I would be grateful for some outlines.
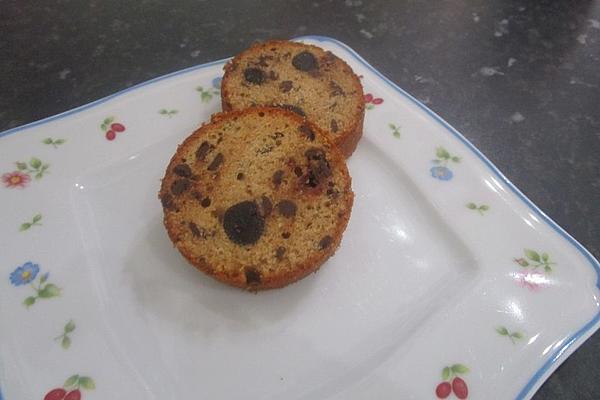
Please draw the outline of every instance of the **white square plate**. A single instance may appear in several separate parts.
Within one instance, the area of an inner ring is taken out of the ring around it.
[[[363,139],[349,162],[356,197],[351,219],[339,250],[318,273],[284,289],[252,294],[225,286],[192,269],[172,246],[162,226],[162,211],[156,195],[164,169],[177,144],[219,108],[219,79],[224,61],[217,61],[161,77],[74,110],[0,134],[0,277],[0,387],[6,399],[41,399],[79,389],[84,399],[151,399],[200,398],[223,399],[426,399],[453,388],[449,398],[528,399],[551,372],[600,325],[599,264],[584,248],[533,205],[472,144],[432,112],[381,75],[347,46],[329,38],[311,36],[298,39],[324,47],[347,61],[362,78],[367,106]]]

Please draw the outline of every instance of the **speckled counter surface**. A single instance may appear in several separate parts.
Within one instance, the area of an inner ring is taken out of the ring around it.
[[[141,1],[53,1],[0,0],[0,131],[68,110],[151,78],[197,64],[233,55],[255,40],[313,34],[334,37],[351,46],[382,73],[429,106],[462,133],[497,165],[529,198],[599,258],[600,241],[600,1],[444,1],[398,2],[389,0],[291,1]],[[600,399],[600,334],[596,334],[559,368],[533,398],[537,399]]]

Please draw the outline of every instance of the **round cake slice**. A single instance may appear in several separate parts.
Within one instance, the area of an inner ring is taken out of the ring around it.
[[[268,41],[253,46],[235,57],[224,66],[225,72],[221,85],[222,110],[236,110],[258,105],[265,105],[285,108],[304,116],[314,123],[329,135],[332,142],[348,157],[353,153],[362,134],[364,114],[364,102],[362,86],[359,79],[348,65],[332,53],[316,46],[287,41]]]
[[[217,114],[179,145],[167,168],[159,194],[164,211],[164,224],[174,245],[191,264],[220,281],[252,291],[282,287],[304,277],[318,268],[338,247],[350,216],[353,200],[350,177],[342,154],[319,128],[296,114],[279,108],[257,107],[238,111]]]

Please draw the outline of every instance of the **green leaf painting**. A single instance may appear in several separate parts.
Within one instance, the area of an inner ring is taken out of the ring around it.
[[[42,143],[48,145],[52,145],[55,149],[66,142],[66,139],[58,138],[60,139],[54,139],[49,137],[42,140]]]
[[[110,127],[110,125],[114,122],[115,118],[116,117],[111,116],[106,118],[105,118],[100,126],[100,128],[103,132],[107,131]]]
[[[488,205],[484,204],[478,205],[472,202],[470,202],[466,204],[466,206],[468,209],[477,211],[480,215],[484,215],[486,211],[487,211],[491,208]]]
[[[95,389],[95,382],[89,377],[80,377],[79,380],[79,384],[80,384],[82,388],[89,390]]]
[[[87,376],[73,375],[66,380],[63,386],[65,389],[70,390],[83,389],[88,390],[92,390],[96,388],[96,384],[92,378]]]
[[[76,326],[73,320],[71,320],[67,322],[63,328],[63,330],[62,334],[54,338],[55,341],[60,341],[60,343],[63,349],[68,349],[71,345],[72,341],[70,335],[74,330],[75,330]]]
[[[199,87],[196,87],[196,91],[200,93],[201,98],[201,102],[205,103],[209,103],[213,98],[213,96],[221,94],[218,90],[209,88],[205,88],[201,86],[197,86]]]
[[[450,367],[444,367],[442,371],[442,379],[444,380],[448,380],[450,376]]]
[[[32,217],[31,221],[29,221],[25,222],[20,225],[19,231],[26,231],[33,227],[34,226],[39,226],[43,225],[39,222],[43,219],[41,214],[37,214]]]
[[[50,165],[42,162],[39,158],[33,157],[27,162],[17,161],[15,164],[18,170],[33,175],[35,179],[41,179],[48,171]]]
[[[63,386],[68,388],[73,386],[77,383],[79,379],[79,375],[73,375],[66,380]]]
[[[169,118],[171,118],[177,114],[178,112],[178,110],[177,109],[173,109],[169,110],[164,108],[158,111],[159,114],[165,116]]]
[[[469,372],[469,369],[465,366],[461,364],[455,364],[450,367],[450,368],[453,373],[458,375],[459,374],[464,374]]]
[[[401,136],[400,126],[396,125],[392,123],[389,123],[388,126],[390,129],[392,133],[392,135],[396,138],[400,138]]]
[[[469,372],[470,371],[468,367],[463,364],[458,363],[450,366],[445,366],[442,370],[441,376],[444,381],[446,381],[456,376],[463,375]]]
[[[522,333],[518,331],[512,332],[509,331],[506,327],[502,326],[496,328],[496,331],[499,335],[504,336],[509,338],[513,344],[515,344],[517,340],[521,339],[524,337]]]
[[[512,260],[519,265],[524,268],[531,268],[531,270],[535,270],[542,267],[545,273],[551,273],[556,263],[552,261],[548,253],[544,252],[540,253],[536,251],[531,249],[525,248],[523,251],[525,257],[515,258]]]

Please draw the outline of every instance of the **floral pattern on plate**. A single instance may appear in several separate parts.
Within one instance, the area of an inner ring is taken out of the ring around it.
[[[454,163],[458,163],[462,160],[460,157],[450,154],[445,148],[440,146],[436,150],[436,158],[432,160],[432,163],[436,165],[430,169],[430,172],[432,177],[443,181],[447,181],[452,179],[454,175],[452,171],[448,166],[450,162]]]
[[[394,137],[399,139],[401,136],[400,126],[393,123],[389,123],[388,126],[390,129],[393,136]]]
[[[29,284],[35,292],[35,295],[27,297],[22,303],[28,308],[36,303],[37,300],[42,299],[47,299],[59,296],[61,292],[61,289],[52,283],[47,283],[49,276],[48,272],[39,276],[37,287],[34,282],[40,271],[39,265],[28,261],[14,270],[9,277],[11,283],[16,287]]]
[[[175,109],[167,109],[163,108],[158,111],[158,112],[160,115],[165,116],[169,118],[171,118],[177,114],[179,110]]]
[[[61,138],[55,139],[49,137],[42,140],[43,145],[44,144],[53,146],[55,149],[62,145],[66,142],[66,139]]]
[[[512,332],[508,330],[505,326],[500,326],[496,328],[496,332],[501,336],[504,336],[509,338],[513,344],[516,344],[516,341],[521,339],[525,336],[522,335],[524,334],[519,331],[514,331]]]
[[[380,98],[374,97],[374,95],[370,93],[368,93],[364,95],[364,102],[366,105],[366,110],[371,110],[375,108],[376,106],[380,105],[384,102],[384,98]]]
[[[220,95],[220,91],[221,81],[222,78],[218,77],[212,80],[212,88],[206,88],[202,86],[198,86],[194,89],[200,93],[201,103],[210,103],[214,96]]]
[[[477,205],[476,203],[470,202],[466,204],[466,207],[471,210],[477,211],[479,214],[483,216],[490,208],[489,206],[485,204]]]
[[[31,221],[28,221],[21,224],[19,230],[20,232],[26,231],[35,226],[39,226],[43,225],[39,222],[42,220],[42,214],[38,213],[32,217]]]
[[[54,338],[55,341],[60,341],[61,345],[62,348],[66,350],[70,347],[72,342],[70,334],[76,329],[76,326],[73,320],[69,320],[65,325],[63,328],[63,330],[62,334]]]
[[[546,252],[539,253],[530,249],[524,249],[524,257],[514,258],[513,261],[517,264],[522,267],[522,270],[512,274],[513,278],[519,286],[526,288],[533,292],[537,291],[548,285],[549,281],[547,275],[551,273],[556,263],[550,260],[550,256]],[[537,269],[542,267],[543,272]]]
[[[115,116],[110,116],[105,118],[100,126],[101,131],[105,133],[105,138],[109,141],[115,140],[117,134],[125,131],[127,127],[121,123],[115,121]]]
[[[62,387],[54,388],[47,392],[43,399],[44,400],[79,400],[83,399],[82,390],[93,390],[96,388],[96,384],[92,378],[87,376],[73,375],[66,380]]]
[[[27,162],[19,161],[15,162],[17,170],[12,172],[6,173],[2,175],[2,182],[6,188],[17,188],[21,189],[27,187],[27,186],[31,180],[31,174],[37,180],[41,179],[47,173],[50,166],[48,163],[43,163],[39,158],[33,157]]]
[[[452,393],[459,399],[468,399],[468,387],[466,382],[461,376],[469,372],[469,368],[462,364],[452,364],[454,365],[443,367],[441,375],[443,380],[436,387],[435,392],[437,397],[441,399],[447,399]]]
[[[18,171],[13,171],[13,172],[2,174],[2,182],[6,188],[15,188],[22,189],[26,187],[31,180],[31,178],[29,174]]]

